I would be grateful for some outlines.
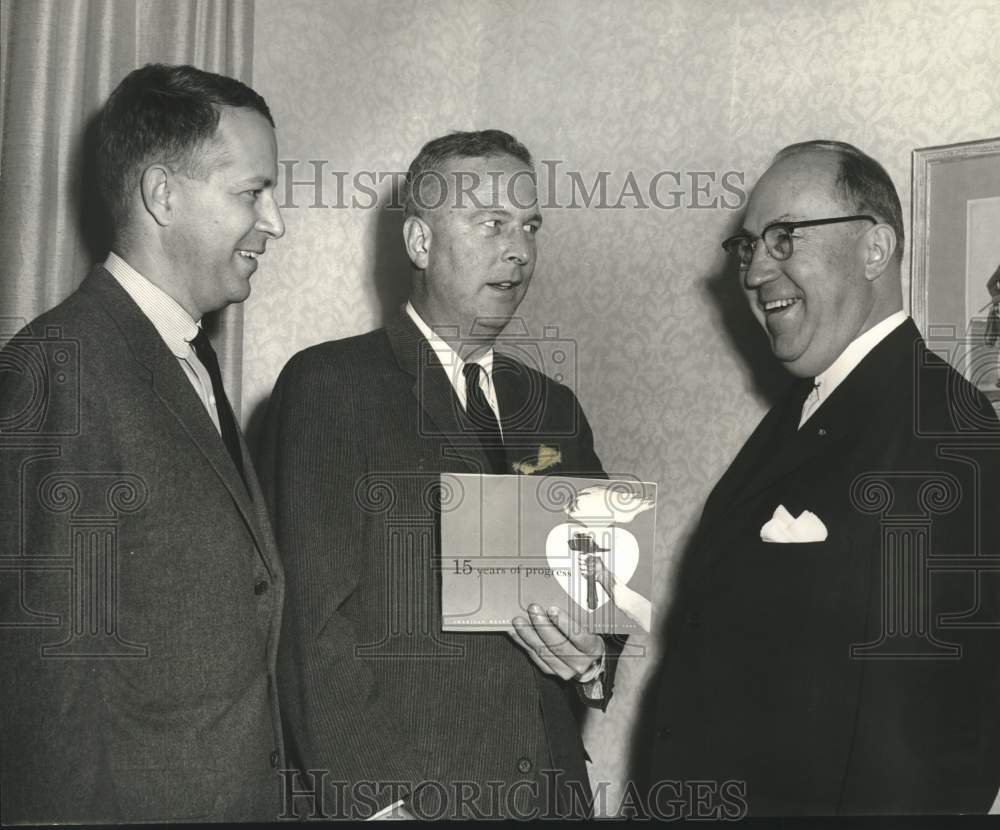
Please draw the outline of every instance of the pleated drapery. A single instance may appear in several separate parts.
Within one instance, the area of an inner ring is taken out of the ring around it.
[[[77,287],[92,266],[107,254],[107,235],[100,219],[86,146],[88,130],[105,98],[129,71],[150,62],[184,63],[252,82],[253,0],[5,0],[0,6],[0,346],[22,325],[59,302]],[[234,304],[208,322],[238,419],[242,383],[242,306]]]

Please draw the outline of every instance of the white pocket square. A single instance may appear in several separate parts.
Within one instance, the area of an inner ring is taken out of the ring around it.
[[[760,536],[763,541],[773,543],[801,543],[826,541],[828,534],[827,529],[821,520],[813,513],[807,510],[802,512],[798,518],[794,518],[783,505],[778,505],[771,519],[761,528]]]

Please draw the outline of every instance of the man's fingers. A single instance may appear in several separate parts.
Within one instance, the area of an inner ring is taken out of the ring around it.
[[[603,640],[597,635],[592,633],[581,627],[573,627],[563,611],[559,609],[555,623],[571,645],[578,651],[587,656],[590,663],[604,654],[605,649]]]
[[[579,672],[576,666],[567,663],[553,646],[554,642],[566,643],[564,635],[557,633],[553,635],[552,626],[547,617],[537,606],[529,606],[529,620],[517,617],[513,622],[516,630],[524,644],[529,648],[531,654],[535,655],[548,669],[547,673],[554,674],[565,680],[573,679]]]
[[[545,674],[556,675],[568,680],[572,677],[572,670],[560,661],[562,671],[559,671],[549,663],[556,659],[538,637],[529,621],[521,617],[512,619],[514,629],[508,632],[515,642],[524,649],[532,660]],[[546,651],[549,656],[549,662],[542,656]]]
[[[547,616],[565,639],[560,646],[553,646],[553,650],[565,661],[577,669],[577,675],[584,672],[605,652],[604,644],[600,637],[580,627],[574,626],[562,609],[549,609],[557,611],[554,617],[551,613]]]
[[[518,617],[513,619],[512,638],[524,649],[544,673],[557,675],[565,680],[573,679],[587,671],[604,652],[604,644],[599,637],[584,630],[576,630],[562,609],[551,608],[547,613],[539,606],[533,604],[528,607],[529,618]]]
[[[555,663],[560,662],[570,670],[570,677],[575,677],[585,672],[602,653],[603,645],[596,636],[584,631],[574,631],[569,619],[563,611],[553,608],[547,613],[538,606],[533,604],[529,606],[529,615],[533,630],[538,639],[545,648],[538,653],[562,676],[566,677]]]

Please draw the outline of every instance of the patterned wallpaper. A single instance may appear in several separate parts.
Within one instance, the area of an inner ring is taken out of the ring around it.
[[[545,219],[535,280],[522,309],[530,333],[551,325],[576,345],[576,389],[594,428],[599,453],[608,469],[659,482],[657,600],[667,602],[672,562],[693,528],[708,492],[784,382],[726,267],[719,242],[738,221],[743,198],[774,152],[790,142],[822,137],[851,141],[880,159],[898,184],[908,217],[911,149],[1000,135],[1000,4],[994,0],[846,0],[840,3],[748,0],[738,5],[720,0],[497,2],[386,0],[256,0],[254,80],[277,118],[281,159],[291,160],[294,180],[310,181],[314,170],[306,160],[324,160],[322,202],[337,203],[335,171],[345,171],[343,201],[367,203],[371,177],[360,175],[358,191],[349,186],[362,171],[402,171],[425,140],[452,129],[503,127],[518,136],[541,161]],[[318,191],[308,184],[294,187],[296,207],[284,210],[288,233],[265,256],[246,310],[243,408],[252,429],[276,375],[293,352],[319,341],[346,336],[376,327],[383,304],[397,301],[408,266],[399,239],[398,211],[310,206]],[[646,639],[647,657],[624,661],[611,711],[591,719],[586,730],[594,780],[610,780],[608,807],[618,804],[641,692],[659,644]],[[607,197],[584,208],[579,184],[590,190],[604,170]]]

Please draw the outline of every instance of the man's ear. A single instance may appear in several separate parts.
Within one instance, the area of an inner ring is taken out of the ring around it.
[[[164,165],[155,164],[148,167],[143,171],[140,182],[140,188],[145,210],[161,226],[166,226],[171,223],[173,210],[171,184],[171,173]]]
[[[410,216],[405,220],[403,228],[404,241],[407,252],[414,266],[420,270],[426,270],[431,242],[432,234],[430,226],[424,219],[418,216]]]
[[[897,242],[896,235],[892,227],[886,224],[880,223],[869,229],[864,238],[866,243],[865,254],[865,276],[867,280],[874,281],[882,275],[892,260],[896,250]]]

